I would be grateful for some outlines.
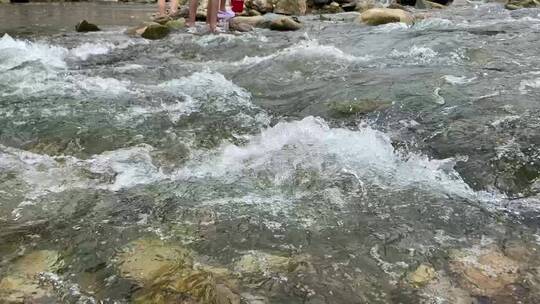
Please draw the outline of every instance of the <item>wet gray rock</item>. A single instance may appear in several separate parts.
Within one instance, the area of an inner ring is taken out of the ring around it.
[[[89,21],[83,20],[77,24],[75,28],[77,32],[89,32],[100,31],[99,27],[97,25],[87,22]]]
[[[281,31],[292,31],[300,29],[302,27],[301,23],[294,18],[287,16],[280,15],[274,14],[266,14],[263,16],[253,16],[249,17],[241,16],[230,19],[229,28],[233,30],[242,31],[246,31],[250,30],[250,27],[263,28],[267,28],[272,30]]]
[[[285,17],[283,17],[277,18],[271,21],[269,27],[271,30],[280,31],[294,31],[298,30],[302,27],[301,24],[292,18],[283,16]]]

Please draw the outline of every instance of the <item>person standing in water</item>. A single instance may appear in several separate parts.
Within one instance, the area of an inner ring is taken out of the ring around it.
[[[166,7],[166,0],[158,0],[158,17],[162,17],[167,16]],[[173,16],[177,14],[178,12],[178,7],[179,5],[178,0],[170,0],[171,4],[169,15],[169,16]]]
[[[207,13],[207,22],[209,26],[211,32],[217,32],[217,17],[218,11],[220,4],[219,0],[208,0]],[[186,23],[188,27],[195,27],[196,16],[198,4],[198,0],[190,0],[189,9],[189,15],[187,23]]]

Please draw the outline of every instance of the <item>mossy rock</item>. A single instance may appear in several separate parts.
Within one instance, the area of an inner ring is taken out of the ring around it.
[[[167,36],[170,32],[170,31],[169,27],[156,23],[151,23],[145,27],[140,36],[146,39],[153,40],[161,39]]]
[[[181,29],[185,27],[185,19],[179,19],[175,20],[171,20],[165,23],[164,25],[170,29],[173,30],[177,30]]]

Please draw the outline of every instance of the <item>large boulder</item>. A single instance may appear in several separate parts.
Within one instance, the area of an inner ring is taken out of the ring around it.
[[[303,15],[305,14],[307,9],[307,5],[306,0],[277,0],[274,4],[274,12],[278,14],[291,15]]]
[[[375,8],[364,11],[359,17],[357,22],[364,23],[370,25],[380,25],[389,23],[400,22],[408,24],[412,24],[414,22],[414,18],[412,14],[403,10],[399,9],[379,8]]]
[[[288,31],[297,30],[301,28],[301,23],[300,23],[292,17],[274,14],[266,14],[263,16],[253,16],[249,17],[245,16],[240,16],[232,18],[229,22],[229,28],[233,30],[241,31],[245,31],[251,27],[255,28],[267,28],[272,30],[283,31]]]
[[[505,6],[506,9],[513,10],[525,8],[531,8],[540,7],[540,0],[508,0],[508,1]]]
[[[89,21],[83,20],[77,24],[75,28],[77,32],[89,32],[100,31],[99,27],[97,25],[87,22]]]
[[[246,31],[249,27],[254,28],[256,27],[261,28],[265,28],[266,20],[264,16],[239,16],[232,18],[229,22],[229,29],[233,30],[242,31],[240,32]]]

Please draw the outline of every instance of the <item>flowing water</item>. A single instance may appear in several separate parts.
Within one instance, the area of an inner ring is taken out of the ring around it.
[[[193,36],[179,31],[160,41],[131,38],[123,34],[132,12],[104,27],[102,32],[83,34],[72,32],[69,17],[64,24],[49,23],[42,13],[29,14],[27,21],[34,29],[7,22],[0,28],[7,33],[0,40],[0,276],[8,273],[16,258],[34,250],[58,251],[65,263],[55,280],[78,292],[78,297],[57,293],[50,303],[88,299],[110,303],[130,303],[135,290],[133,281],[118,275],[113,256],[131,241],[144,238],[158,239],[190,249],[205,263],[229,269],[239,279],[237,290],[249,304],[257,295],[272,303],[458,303],[440,289],[437,294],[405,284],[407,274],[427,262],[454,287],[462,283],[448,264],[452,250],[472,250],[492,243],[504,249],[510,241],[535,253],[540,244],[540,10],[507,11],[499,4],[471,3],[429,13],[429,17],[409,27],[397,23],[370,28],[353,23],[348,14],[304,17],[304,30],[287,33],[259,30],[249,33]],[[285,257],[305,257],[310,271],[264,273],[246,280],[236,265],[249,252]],[[516,292],[495,302],[496,295],[467,293],[480,303],[539,303],[539,260],[536,254],[526,275],[537,276]],[[76,16],[85,10],[96,11],[95,5],[80,4],[68,7]],[[0,6],[7,20],[17,9]],[[109,4],[110,11],[127,7]]]

